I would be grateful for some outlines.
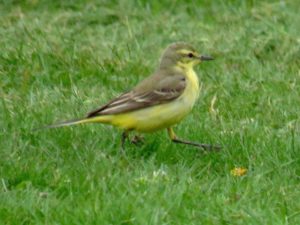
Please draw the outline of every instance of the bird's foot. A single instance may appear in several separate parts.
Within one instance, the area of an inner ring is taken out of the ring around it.
[[[141,136],[136,135],[132,137],[130,141],[131,141],[131,143],[137,146],[138,146],[142,145],[145,141],[144,137],[142,136]]]

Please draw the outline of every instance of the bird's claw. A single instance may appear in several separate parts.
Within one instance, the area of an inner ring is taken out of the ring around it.
[[[131,143],[138,146],[139,145],[143,144],[145,141],[144,137],[136,135],[132,137],[130,141],[131,141]]]

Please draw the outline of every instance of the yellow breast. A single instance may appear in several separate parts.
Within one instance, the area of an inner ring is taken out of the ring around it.
[[[187,67],[189,68],[182,68],[183,71],[186,77],[186,87],[183,94],[182,94],[181,98],[185,103],[186,101],[186,107],[188,107],[191,109],[195,103],[199,95],[200,88],[199,86],[199,82],[197,74],[195,72],[192,67]]]

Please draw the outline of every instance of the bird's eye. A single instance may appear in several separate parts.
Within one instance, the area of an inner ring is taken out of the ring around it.
[[[193,53],[189,53],[187,56],[190,58],[193,58],[194,56],[194,54]]]

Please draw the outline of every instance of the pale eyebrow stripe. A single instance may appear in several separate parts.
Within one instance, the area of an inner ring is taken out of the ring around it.
[[[185,49],[180,49],[182,50],[178,50],[177,53],[186,54],[190,53],[192,51],[189,51]]]

